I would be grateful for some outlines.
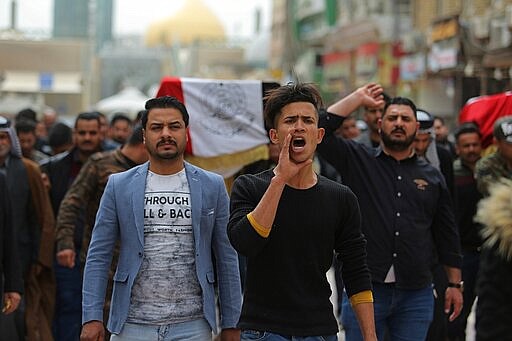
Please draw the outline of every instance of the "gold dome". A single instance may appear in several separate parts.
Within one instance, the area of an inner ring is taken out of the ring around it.
[[[221,22],[211,10],[200,0],[186,0],[184,6],[171,17],[155,23],[150,26],[146,33],[145,40],[148,47],[162,45],[169,46],[174,43],[187,44],[200,40],[225,40],[225,33],[224,28]]]

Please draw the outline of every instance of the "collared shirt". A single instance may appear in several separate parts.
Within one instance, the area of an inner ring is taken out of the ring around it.
[[[440,263],[452,267],[460,268],[462,262],[458,232],[455,223],[451,198],[442,174],[426,162],[413,155],[408,158],[399,161],[383,152],[380,147],[372,149],[350,140],[346,140],[335,136],[334,131],[342,120],[339,116],[322,114],[320,118],[320,126],[326,129],[326,135],[318,148],[319,153],[338,170],[343,180],[356,194],[360,204],[362,216],[362,229],[367,241],[368,264],[374,281],[382,283],[393,264],[397,288],[416,289],[429,285],[432,279],[431,268],[435,263],[437,256]]]
[[[8,169],[10,155],[7,155],[4,161],[4,163],[0,164],[0,173],[1,173],[6,176],[7,174],[7,167]]]

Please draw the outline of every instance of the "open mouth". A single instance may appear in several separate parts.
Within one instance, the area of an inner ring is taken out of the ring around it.
[[[305,148],[306,142],[304,138],[300,137],[294,137],[292,141],[290,147],[291,150],[295,152],[299,152],[303,150]]]

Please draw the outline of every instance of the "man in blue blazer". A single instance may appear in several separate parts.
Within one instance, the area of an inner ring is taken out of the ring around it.
[[[102,340],[104,333],[102,318],[105,295],[113,249],[116,241],[120,240],[120,257],[115,275],[108,329],[113,334],[111,340],[209,340],[217,329],[216,320],[215,285],[219,288],[221,340],[239,340],[240,332],[236,329],[241,307],[241,290],[237,254],[228,241],[226,228],[229,216],[228,197],[222,178],[185,162],[183,157],[187,139],[188,114],[184,105],[173,97],[161,97],[148,100],[142,122],[144,129],[144,141],[149,154],[149,162],[122,173],[110,175],[97,215],[84,271],[82,331],[81,340]]]

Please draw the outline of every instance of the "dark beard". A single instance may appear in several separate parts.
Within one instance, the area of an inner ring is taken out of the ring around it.
[[[416,134],[409,136],[404,140],[396,140],[392,139],[390,135],[386,134],[381,130],[380,133],[381,139],[384,146],[391,150],[396,151],[402,151],[406,150],[410,147],[414,140]]]

